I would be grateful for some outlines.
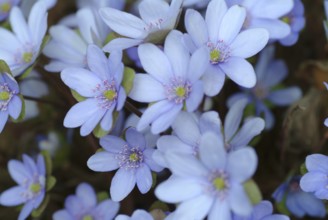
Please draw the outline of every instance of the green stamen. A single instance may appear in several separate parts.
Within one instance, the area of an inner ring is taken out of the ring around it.
[[[38,183],[34,183],[36,184],[31,184],[30,187],[30,191],[34,193],[37,193],[41,191],[41,185]]]
[[[177,96],[180,97],[184,97],[186,94],[186,89],[183,87],[177,87],[175,90]]]
[[[136,154],[138,153],[132,153],[131,155],[130,153],[129,160],[133,162],[137,162],[139,159],[138,155]]]
[[[82,220],[93,220],[93,217],[89,215],[85,216],[84,216]]]
[[[226,187],[225,182],[223,178],[217,177],[219,178],[215,178],[213,181],[213,184],[217,190],[222,190]]]
[[[11,5],[8,3],[4,3],[0,6],[0,10],[3,12],[9,12],[11,8]]]
[[[5,101],[9,99],[10,97],[10,93],[5,91],[1,92],[0,93],[0,101]]]
[[[105,96],[105,98],[111,101],[116,98],[117,94],[116,93],[114,90],[108,90],[104,92],[103,91],[103,95]]]
[[[213,50],[211,50],[210,53],[210,60],[215,63],[219,62],[220,58],[220,54],[221,55],[219,50],[215,49]]]
[[[23,55],[23,59],[25,63],[30,63],[32,61],[33,55],[33,54],[29,52],[30,53],[24,53]]]
[[[291,21],[289,17],[287,16],[286,16],[281,19],[284,23],[290,24]]]

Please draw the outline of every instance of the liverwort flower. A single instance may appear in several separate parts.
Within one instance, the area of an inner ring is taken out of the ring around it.
[[[232,219],[235,220],[288,220],[291,219],[287,216],[279,214],[272,214],[273,210],[273,206],[272,206],[271,202],[267,201],[261,201],[260,203],[255,206],[251,215],[247,217],[237,216],[239,215],[234,215]]]
[[[230,106],[238,100],[243,99],[248,99],[249,103],[255,105],[255,114],[259,116],[264,113],[265,125],[265,129],[271,129],[274,124],[274,117],[267,105],[270,103],[276,106],[287,106],[300,99],[302,95],[301,90],[295,86],[286,88],[282,88],[277,87],[287,76],[287,69],[286,65],[283,60],[274,60],[274,47],[270,46],[261,52],[259,59],[256,65],[255,70],[258,80],[254,88],[251,89],[241,88],[242,92],[234,94],[227,100],[227,105]]]
[[[61,73],[61,77],[64,83],[81,96],[85,98],[84,100],[74,105],[68,112],[64,120],[64,127],[73,128],[81,126],[80,134],[83,136],[88,135],[99,124],[104,131],[110,131],[113,123],[113,111],[119,111],[123,108],[126,97],[125,89],[121,85],[124,67],[121,59],[123,54],[119,53],[111,53],[110,57],[107,59],[102,50],[93,44],[88,46],[87,59],[89,70],[81,68],[66,68]]]
[[[13,33],[4,28],[0,28],[0,58],[6,62],[10,68],[14,76],[18,76],[20,74],[31,65],[32,65],[38,56],[40,51],[42,42],[46,32],[47,26],[47,13],[45,5],[42,1],[38,1],[40,2],[35,3],[29,15],[28,21],[27,23],[25,19],[21,10],[17,7],[13,7],[10,13],[9,20]]]
[[[232,212],[242,216],[247,216],[251,214],[253,207],[243,187],[243,183],[253,176],[257,166],[257,157],[254,149],[247,147],[228,153],[226,152],[223,139],[214,133],[208,132],[202,136],[200,142],[199,155],[199,159],[191,155],[187,155],[174,152],[166,152],[166,158],[172,175],[169,179],[158,185],[155,190],[155,194],[161,201],[172,203],[180,203],[174,213],[174,219],[193,219],[198,220],[203,219],[207,216],[207,220],[215,220],[219,219],[232,220]]]
[[[209,57],[206,71],[203,77],[205,94],[209,96],[214,96],[218,94],[222,88],[225,80],[225,75],[238,84],[244,87],[250,88],[254,86],[256,82],[256,76],[252,66],[246,59],[258,53],[267,44],[269,37],[268,32],[262,28],[254,28],[240,32],[246,17],[246,9],[237,5],[228,8],[224,0],[212,0],[207,7],[205,18],[197,11],[192,9],[188,9],[185,16],[185,24],[188,34],[184,34],[184,44],[191,52],[200,47],[206,46]]]
[[[139,209],[134,211],[131,217],[130,217],[126,215],[119,215],[114,219],[117,220],[154,220],[154,218],[147,212],[143,210],[142,210]]]
[[[320,154],[313,154],[306,157],[306,161],[305,164],[308,171],[301,179],[300,182],[300,186],[303,191],[308,192],[314,193],[314,194],[317,198],[322,199],[328,200],[328,181],[327,177],[328,173],[328,157],[324,155]]]
[[[164,0],[143,0],[139,5],[139,12],[141,19],[131,14],[112,8],[104,8],[100,9],[100,14],[105,22],[114,32],[126,37],[124,38],[118,38],[111,41],[102,49],[107,52],[111,52],[115,50],[123,50],[146,42],[157,43],[162,41],[171,30],[175,27],[183,0],[173,0],[170,5]]]
[[[14,119],[18,119],[22,111],[22,101],[19,95],[20,90],[18,85],[16,81],[12,76],[7,73],[0,73],[0,133],[1,133],[7,121],[9,116],[13,118]]]
[[[305,192],[301,190],[299,183],[300,183],[301,176],[293,176],[288,178],[288,180],[282,184],[277,188],[273,194],[273,198],[275,199],[277,203],[282,203],[288,210],[290,212],[297,217],[300,218],[304,217],[306,215],[314,217],[318,217],[322,218],[326,216],[326,211],[324,203],[319,199],[315,197],[312,193]]]
[[[287,37],[291,32],[291,27],[285,22],[280,19],[291,11],[294,5],[294,0],[276,0],[272,1],[262,0],[224,0],[227,2],[228,6],[239,5],[246,9],[246,18],[243,24],[243,29],[261,28],[265,28],[269,31],[270,39],[281,39]]]
[[[291,33],[286,37],[279,40],[280,43],[285,46],[289,46],[294,45],[297,41],[298,40],[300,31],[304,28],[305,24],[304,10],[304,6],[301,0],[294,0],[294,6],[292,10],[286,15],[281,18],[282,21],[290,25],[291,29]]]
[[[97,196],[92,186],[86,183],[80,183],[76,189],[76,194],[68,196],[65,201],[65,209],[57,211],[53,214],[53,220],[110,220],[114,219],[114,218],[117,213],[119,209],[119,203],[113,201],[109,199],[106,199],[98,203],[97,200]]]
[[[99,172],[105,172],[118,169],[111,182],[110,191],[111,198],[115,201],[122,201],[132,190],[136,184],[139,190],[143,194],[147,193],[150,189],[152,185],[152,176],[151,171],[159,172],[163,169],[151,158],[154,151],[154,146],[150,146],[146,141],[145,137],[134,128],[130,127],[125,131],[125,140],[122,139],[116,136],[109,135],[100,139],[100,145],[103,147],[104,151],[99,151],[88,159],[87,164],[90,169]]]
[[[26,155],[22,155],[23,162],[16,160],[10,160],[8,163],[8,167],[9,173],[14,180],[18,185],[7,190],[3,192],[0,197],[0,204],[4,206],[17,206],[23,204],[23,207],[17,220],[23,220],[27,218],[31,213],[34,209],[38,208],[44,199],[46,190],[45,191],[46,179],[46,170],[44,158],[42,155],[38,155],[36,163],[31,157]]]
[[[137,128],[139,131],[145,128],[151,123],[151,130],[155,135],[167,129],[173,122],[181,110],[184,108],[189,112],[195,111],[203,98],[203,83],[200,79],[206,68],[208,60],[208,55],[207,51],[204,47],[200,48],[190,56],[189,52],[185,48],[181,43],[182,33],[174,30],[166,38],[163,51],[155,45],[149,43],[140,45],[138,49],[139,58],[143,67],[148,74],[136,74],[133,87],[129,95],[133,99],[140,102],[154,103],[146,109],[139,122]]]
[[[20,2],[20,0],[0,0],[0,22],[6,19],[8,16],[12,8],[13,7],[19,4]]]

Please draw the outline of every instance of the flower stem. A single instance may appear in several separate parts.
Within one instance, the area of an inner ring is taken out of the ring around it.
[[[142,113],[131,103],[127,100],[126,99],[124,107],[131,112],[135,114],[139,117],[143,116],[142,115]]]

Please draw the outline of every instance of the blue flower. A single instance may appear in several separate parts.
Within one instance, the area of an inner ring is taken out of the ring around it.
[[[271,129],[274,124],[274,117],[267,105],[268,102],[274,105],[279,106],[287,106],[300,99],[302,95],[301,90],[296,86],[280,89],[276,88],[286,76],[287,78],[287,68],[285,63],[281,60],[273,60],[274,52],[274,47],[270,46],[263,50],[260,55],[258,63],[256,64],[255,71],[258,79],[256,84],[254,88],[250,89],[241,88],[242,92],[234,94],[228,99],[227,104],[229,107],[238,100],[243,99],[248,99],[250,103],[255,105],[255,114],[259,116],[264,113],[265,125],[265,129]]]
[[[1,0],[0,3],[0,21],[1,21],[5,20],[8,16],[13,6],[15,6],[19,4],[20,2],[20,0]]]
[[[25,19],[21,10],[17,7],[13,7],[9,16],[9,20],[13,33],[4,28],[0,28],[0,58],[6,62],[10,68],[14,76],[18,76],[20,74],[31,65],[32,65],[38,56],[40,51],[42,42],[46,32],[47,26],[47,13],[45,5],[43,2],[38,2],[34,4],[34,5],[29,15],[28,21],[27,23]]]
[[[328,188],[327,190],[328,182],[328,178],[327,180],[328,172],[328,157],[324,155],[320,154],[313,154],[306,157],[306,161],[305,164],[308,171],[301,179],[300,182],[300,186],[303,191],[308,192],[312,192],[317,198],[322,199],[328,200]]]
[[[36,163],[31,157],[23,154],[23,162],[16,160],[10,160],[8,163],[8,169],[11,176],[18,185],[7,190],[3,192],[0,197],[0,204],[6,206],[15,206],[23,204],[24,205],[17,220],[22,220],[27,218],[34,209],[38,208],[44,199],[46,190],[45,191],[46,177],[46,170],[44,158],[42,155],[38,155]]]
[[[154,218],[147,212],[143,210],[135,210],[132,215],[131,217],[130,217],[126,215],[119,215],[114,219],[117,220],[154,220]]]
[[[1,133],[10,115],[13,119],[17,119],[20,115],[22,110],[22,101],[19,95],[20,90],[18,85],[16,81],[13,77],[6,73],[0,73],[0,133]]]
[[[299,35],[300,31],[304,28],[305,24],[304,10],[304,6],[301,0],[294,0],[294,6],[292,10],[286,15],[281,18],[281,20],[290,25],[291,29],[291,33],[286,37],[279,40],[280,43],[285,46],[289,46],[293,45],[297,42]]]
[[[80,132],[82,136],[89,135],[99,122],[101,127],[105,131],[110,131],[113,123],[113,111],[120,111],[123,107],[125,102],[126,96],[125,90],[121,85],[124,67],[121,60],[121,53],[112,53],[108,59],[106,57],[102,50],[95,45],[89,45],[87,55],[87,59],[89,70],[81,68],[66,68],[61,73],[61,77],[65,84],[82,96],[86,98],[85,100],[74,105],[68,112],[64,120],[64,127],[73,128],[81,126]]]
[[[190,56],[189,52],[186,49],[181,43],[182,32],[172,31],[166,38],[163,51],[155,45],[147,43],[139,46],[138,51],[139,57],[143,67],[148,74],[136,74],[133,87],[129,95],[133,99],[140,102],[149,103],[154,103],[145,110],[138,124],[137,128],[139,131],[145,128],[151,123],[151,131],[156,134],[168,129],[184,106],[188,112],[192,112],[196,110],[204,96],[203,87],[203,83],[200,78],[204,72],[208,62],[208,55],[205,48],[200,48]]]
[[[287,37],[291,32],[291,27],[286,23],[279,19],[289,13],[292,9],[294,4],[294,0],[277,0],[273,1],[259,0],[225,0],[229,6],[238,5],[243,6],[246,10],[247,16],[243,26],[244,29],[259,28],[264,28],[268,30],[270,35],[270,39],[281,39]]]
[[[53,214],[53,220],[81,220],[79,219],[88,220],[110,220],[114,219],[114,218],[117,213],[119,209],[119,203],[113,201],[109,199],[104,200],[98,203],[97,200],[97,196],[93,188],[89,184],[85,183],[80,183],[76,189],[76,194],[68,196],[65,201],[65,209],[57,211]]]
[[[238,215],[247,216],[251,214],[253,207],[244,189],[243,183],[253,176],[257,166],[257,157],[254,149],[247,147],[228,153],[225,150],[223,139],[219,137],[214,133],[209,132],[203,135],[200,141],[199,159],[191,155],[182,154],[174,152],[167,152],[165,156],[170,170],[173,174],[169,179],[158,185],[155,190],[155,194],[161,201],[172,203],[180,203],[174,213],[174,219],[204,219],[207,215],[209,220],[215,220],[219,219],[232,220],[231,210]]]
[[[165,0],[142,0],[139,5],[139,12],[141,19],[131,14],[112,8],[104,8],[100,9],[100,15],[108,26],[114,31],[120,35],[125,36],[125,38],[118,38],[111,41],[102,49],[107,52],[111,52],[115,50],[122,50],[147,42],[157,43],[162,41],[170,31],[175,27],[183,0],[173,0],[170,5]]]
[[[235,215],[233,216],[233,220],[288,220],[291,219],[287,216],[279,214],[272,214],[273,210],[273,206],[272,206],[271,202],[267,201],[261,201],[260,203],[255,206],[251,215],[247,217],[244,217]]]
[[[128,128],[125,133],[125,140],[118,137],[109,135],[100,139],[100,144],[104,149],[104,151],[97,152],[95,155],[91,156],[87,162],[88,167],[92,170],[100,172],[105,172],[118,169],[111,182],[110,191],[111,198],[115,201],[121,201],[131,192],[136,184],[142,194],[146,193],[150,190],[152,183],[152,178],[151,171],[159,172],[163,169],[152,159],[152,155],[155,150],[147,144],[145,137],[134,128]]]
[[[313,195],[312,193],[305,192],[300,189],[299,183],[301,178],[302,177],[298,176],[291,177],[285,182],[278,187],[273,194],[274,199],[279,203],[284,203],[287,209],[294,215],[299,218],[301,218],[307,215],[314,217],[318,217],[322,218],[326,215],[326,211],[324,203]]]
[[[218,94],[222,88],[225,80],[225,75],[238,84],[244,87],[250,88],[254,86],[256,82],[256,77],[252,65],[244,59],[257,54],[267,44],[269,37],[268,32],[262,28],[254,28],[240,32],[246,17],[246,9],[237,5],[228,8],[224,0],[212,0],[208,5],[206,12],[205,20],[198,11],[192,9],[188,9],[185,16],[185,24],[188,34],[184,34],[184,43],[188,49],[192,52],[198,47],[206,46],[209,57],[206,72],[203,77],[205,94],[209,96],[214,96]]]

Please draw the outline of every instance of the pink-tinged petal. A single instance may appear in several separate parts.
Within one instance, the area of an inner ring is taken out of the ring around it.
[[[144,102],[148,103],[162,100],[167,98],[166,97],[165,90],[163,85],[148,74],[136,74],[134,79],[134,83],[132,89],[129,94],[129,97],[139,102]]]
[[[28,20],[28,27],[30,31],[30,33],[34,43],[42,44],[41,43],[42,41],[47,29],[47,10],[43,2],[38,2],[33,5],[33,6],[30,12],[30,14]]]
[[[8,111],[0,111],[0,131],[1,133],[7,121],[9,116]]]
[[[105,115],[106,111],[106,109],[99,109],[96,113],[90,116],[82,125],[80,130],[80,134],[81,136],[85,136],[89,134],[95,129],[97,125],[100,121],[103,116]]]
[[[152,175],[150,170],[148,166],[144,164],[142,166],[137,169],[136,174],[136,178],[137,186],[140,192],[143,194],[147,193],[150,189],[152,185]]]
[[[26,200],[27,199],[20,195],[26,193],[26,189],[20,186],[15,186],[1,193],[0,198],[0,204],[6,206],[16,206],[21,204],[25,202]]]
[[[233,181],[241,183],[247,180],[252,177],[253,173],[254,174],[257,167],[258,161],[257,156],[253,148],[247,147],[240,149],[229,153],[227,157],[227,172]]]
[[[136,183],[136,181],[135,170],[127,170],[123,168],[122,168],[117,171],[112,180],[110,188],[110,194],[113,201],[120,201],[124,199],[133,189]]]
[[[176,118],[179,113],[182,109],[183,105],[181,104],[174,104],[171,108],[162,114],[152,122],[151,128],[151,132],[154,134],[159,134],[159,133],[164,131],[170,127]]]
[[[97,46],[93,44],[91,44],[88,46],[87,53],[87,60],[89,69],[96,75],[101,79],[104,80],[108,79],[110,75],[109,71],[108,62],[106,57],[103,51]]]
[[[192,84],[193,83],[200,79],[205,72],[209,64],[209,53],[207,47],[201,47],[193,53],[190,59],[189,63],[188,74],[188,78]]]
[[[289,87],[289,88],[277,90],[270,93],[268,97],[268,101],[269,100],[274,104],[280,106],[284,106],[289,105],[300,99],[302,96],[302,91],[297,87]]]
[[[255,86],[256,82],[256,75],[254,71],[253,66],[248,62],[245,59],[237,57],[230,57],[228,61],[225,63],[221,63],[220,67],[226,74],[229,78],[239,85],[247,88],[251,88]]]
[[[249,26],[250,30],[252,28],[265,28],[269,33],[270,39],[280,39],[284,38],[290,34],[291,32],[290,26],[284,22],[276,19],[257,18],[253,18],[255,19],[252,19],[250,24]]]
[[[116,136],[110,135],[109,135],[102,137],[100,140],[100,145],[107,151],[113,153],[120,153],[123,149],[126,144],[127,146],[127,143],[121,138]]]
[[[126,36],[132,38],[142,39],[146,37],[147,36],[147,32],[144,28],[146,27],[146,23],[139,18],[129,13],[125,12],[112,8],[107,7],[105,8],[100,8],[99,13],[104,22],[114,31],[123,36]]]
[[[85,183],[80,183],[82,184],[79,184],[76,190],[76,195],[85,206],[87,208],[96,206],[97,202],[96,194],[94,190],[89,184]]]
[[[160,101],[148,107],[143,114],[138,123],[137,128],[138,131],[141,131],[149,126],[149,124],[156,120],[159,116],[170,110],[170,109],[174,107],[175,104],[169,101],[165,100],[161,101]]]
[[[146,146],[146,141],[144,135],[140,132],[138,132],[135,128],[131,127],[127,129],[125,133],[125,138],[127,142],[128,143],[132,146],[136,145],[140,148],[138,149],[144,150]]]
[[[174,215],[176,219],[204,219],[205,217],[208,213],[213,204],[213,197],[211,197],[207,194],[203,194],[186,201],[180,204],[175,212],[175,215]]]
[[[22,110],[22,101],[19,96],[15,95],[10,101],[10,103],[8,107],[8,111],[10,116],[15,119],[17,119],[19,116]]]
[[[146,0],[142,0],[138,6],[140,17],[148,24],[150,24],[160,19],[161,18],[162,19],[166,17],[169,11],[169,4],[165,1],[160,1]]]
[[[232,215],[231,213],[229,204],[227,200],[225,199],[221,200],[220,198],[216,198],[214,202],[208,215],[208,220],[215,220],[219,219],[230,220],[232,219]]]
[[[156,46],[152,44],[146,43],[148,44],[143,44],[138,47],[138,53],[140,61],[145,71],[151,75],[160,82],[163,83],[168,83],[170,78],[174,76],[172,72],[172,69],[171,64],[165,53]]]
[[[230,205],[231,210],[235,213],[242,216],[249,216],[251,213],[253,209],[253,207],[248,196],[245,191],[242,185],[236,184],[235,183],[229,190],[229,198],[228,198]]]
[[[168,59],[172,67],[173,72],[174,76],[179,77],[184,80],[187,79],[188,73],[188,66],[190,57],[189,53],[182,43],[182,36],[183,36],[181,32],[174,30],[169,33],[169,34],[166,38],[164,46],[164,52]]]
[[[252,56],[256,54],[263,49],[268,42],[269,38],[269,34],[267,30],[259,28],[252,28],[254,29],[250,29],[243,31],[239,34],[237,36],[233,42],[231,43],[230,48],[232,50],[231,55],[232,56],[247,58]]]
[[[110,53],[117,50],[125,50],[125,49],[133,47],[138,45],[142,43],[143,41],[142,39],[138,39],[122,38],[117,38],[112,40],[103,47],[103,50],[106,52],[110,52]]]
[[[208,42],[209,39],[208,34],[207,27],[204,19],[199,12],[193,9],[189,9],[186,11],[185,18],[185,25],[186,29],[194,44],[199,47],[199,46],[203,45]]]
[[[210,132],[203,134],[200,140],[199,153],[200,158],[203,164],[210,170],[224,170],[226,166],[227,154],[222,137],[218,134],[211,132]]]
[[[227,13],[228,9],[228,8],[225,1],[219,0],[214,0],[209,3],[207,9],[205,19],[207,26],[208,34],[211,42],[216,42],[219,38],[219,34],[222,21],[223,17]]]
[[[217,95],[221,90],[224,84],[225,80],[225,74],[218,66],[209,64],[202,78],[204,86],[204,92],[206,95],[211,97]]]
[[[160,184],[159,184],[155,190],[155,194],[160,200],[171,203],[175,203],[185,201],[195,197],[202,194],[204,191],[204,186],[199,182],[195,179],[180,178],[178,177],[172,176],[172,177]]]
[[[319,171],[315,172],[309,172],[307,173],[303,176],[302,177],[300,181],[300,186],[303,191],[308,192],[314,192],[322,188],[323,189],[325,189],[328,183],[327,176],[327,174]],[[327,191],[328,192],[328,189],[326,189]],[[328,193],[326,194],[328,195]]]
[[[248,100],[246,99],[242,99],[233,104],[229,110],[229,111],[226,116],[224,123],[224,135],[227,142],[230,142],[236,133],[239,127],[243,116],[244,110],[248,102]]]
[[[33,42],[31,38],[31,34],[29,29],[28,28],[27,23],[21,10],[17,7],[13,7],[10,14],[9,19],[11,26],[12,29],[15,34],[21,43]]]
[[[56,211],[53,215],[52,217],[53,219],[54,220],[71,220],[75,218],[66,210],[58,210],[60,211]]]
[[[110,153],[106,152],[97,152],[97,153],[90,157],[87,162],[87,165],[91,170],[99,172],[105,172],[115,170],[119,168],[119,165],[117,159],[115,158],[115,154]]]
[[[90,98],[76,104],[69,110],[64,119],[64,126],[69,128],[73,128],[81,126],[84,123],[91,117],[96,114],[99,110],[98,104],[97,100]]]
[[[311,154],[313,155],[308,155],[306,158],[306,162],[305,162],[307,170],[311,172],[312,171],[316,171],[324,173],[328,173],[328,165],[327,160],[328,162],[328,156],[320,154]]]
[[[8,163],[8,170],[10,174],[10,175],[14,180],[16,183],[22,185],[24,182],[25,181],[31,178],[32,178],[31,174],[26,168],[23,164],[22,162],[15,160],[10,160]]]
[[[218,34],[219,40],[223,40],[224,43],[228,45],[234,40],[240,31],[245,20],[246,16],[246,9],[238,5],[235,5],[230,8],[229,8],[227,12],[224,16],[221,23],[220,30]]]
[[[34,202],[35,201],[31,200],[26,203],[24,205],[21,211],[20,212],[19,217],[18,215],[18,220],[25,220],[31,213],[34,208]]]
[[[268,2],[264,1],[257,1],[252,8],[251,12],[253,17],[258,17],[276,19],[280,17],[285,15],[291,11],[294,5],[294,1],[292,0],[276,0]]]
[[[77,92],[81,95],[85,97],[93,97],[96,95],[96,91],[97,85],[103,84],[102,83],[102,81],[93,73],[88,70],[80,68],[66,68],[68,69],[64,69],[61,73],[61,78],[66,85]]]
[[[186,100],[186,108],[188,112],[194,112],[199,106],[204,96],[204,89],[203,82],[201,81],[196,81],[192,86],[192,90],[189,96]]]
[[[100,125],[102,129],[106,131],[110,131],[110,130],[113,126],[113,111],[115,107],[115,106],[113,103],[112,106],[108,109],[107,110],[100,122]]]

